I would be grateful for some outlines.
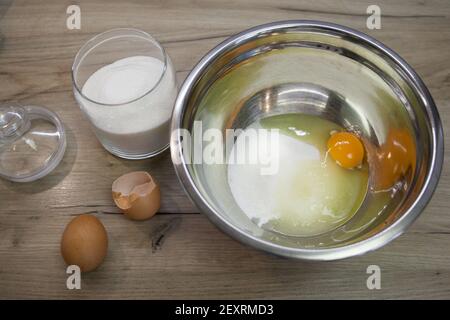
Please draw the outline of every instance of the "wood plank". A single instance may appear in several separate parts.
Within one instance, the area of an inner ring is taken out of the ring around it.
[[[133,222],[120,215],[99,215],[109,234],[110,245],[107,259],[96,272],[82,275],[82,290],[67,290],[65,286],[66,277],[64,263],[59,253],[59,240],[65,224],[71,219],[71,215],[51,214],[37,216],[32,213],[2,215],[1,228],[0,254],[2,261],[0,268],[0,297],[19,298],[157,298],[329,298],[448,298],[450,294],[450,259],[447,248],[441,244],[448,241],[449,233],[430,233],[419,228],[415,228],[383,249],[360,257],[329,263],[311,263],[289,260],[266,254],[244,246],[218,231],[202,214],[162,214],[147,222]],[[366,267],[372,264],[379,265],[382,271],[382,290],[369,291],[366,287]]]

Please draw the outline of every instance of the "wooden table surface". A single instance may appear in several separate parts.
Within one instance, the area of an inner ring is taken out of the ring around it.
[[[0,180],[0,298],[313,298],[450,298],[450,151],[448,126],[450,122],[450,2],[446,0],[427,0],[375,1],[382,9],[382,30],[368,30],[366,26],[366,8],[374,1],[233,0],[229,1],[183,0],[76,1],[62,0],[33,1],[29,0],[0,0],[0,102],[15,101],[46,106],[59,113],[68,131],[68,148],[62,163],[52,174],[37,182],[21,184]],[[439,107],[444,127],[447,151],[440,183],[430,204],[415,224],[401,237],[375,252],[359,257],[328,263],[301,262],[275,257],[242,245],[221,232],[206,219],[186,197],[175,175],[168,152],[154,160],[128,161],[117,158],[103,150],[74,100],[70,72],[74,55],[87,39],[100,32],[117,27],[135,27],[151,33],[163,44],[172,58],[180,83],[203,54],[230,35],[254,25],[284,19],[314,19],[334,22],[352,27],[376,37],[404,57],[423,78]],[[100,218],[108,231],[110,242],[108,254],[103,264],[97,271],[82,275],[82,290],[67,290],[65,265],[60,253],[60,238],[65,226],[74,216],[90,211]],[[162,206],[158,215],[149,221],[133,222],[118,214],[111,199],[111,182],[121,174],[142,169],[150,171],[162,185]],[[371,264],[380,265],[382,290],[368,290],[366,286],[366,269]],[[66,8],[77,3],[81,9],[81,30],[67,30],[66,25]]]

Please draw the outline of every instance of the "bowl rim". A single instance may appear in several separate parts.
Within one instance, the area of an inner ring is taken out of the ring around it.
[[[312,20],[285,20],[259,25],[245,30],[226,39],[204,55],[192,70],[182,85],[175,103],[171,124],[172,133],[181,128],[181,122],[188,98],[195,84],[203,72],[214,59],[226,51],[232,45],[237,45],[260,34],[282,28],[314,27],[330,31],[336,31],[354,37],[387,55],[405,73],[417,90],[418,97],[422,102],[429,120],[431,143],[430,166],[425,179],[423,187],[414,201],[402,216],[390,226],[378,233],[366,239],[340,247],[311,249],[286,247],[254,236],[228,221],[208,203],[196,186],[189,172],[183,156],[180,141],[180,136],[172,134],[170,143],[171,154],[176,174],[189,197],[209,219],[220,229],[235,239],[245,244],[270,253],[281,256],[306,260],[324,261],[341,259],[360,255],[377,249],[385,245],[403,233],[421,213],[430,200],[437,186],[442,168],[444,152],[443,131],[439,113],[430,93],[420,77],[407,62],[391,49],[375,39],[362,32],[340,25],[332,23]]]

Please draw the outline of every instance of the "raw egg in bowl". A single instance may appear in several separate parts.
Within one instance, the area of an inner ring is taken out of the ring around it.
[[[424,209],[438,183],[443,157],[443,141],[442,128],[437,109],[426,87],[411,67],[393,51],[367,35],[343,26],[315,21],[283,21],[260,26],[242,32],[224,41],[206,55],[194,68],[181,88],[175,107],[172,122],[171,154],[178,177],[194,202],[219,228],[242,242],[274,254],[308,260],[333,260],[362,254],[380,247],[401,234]]]

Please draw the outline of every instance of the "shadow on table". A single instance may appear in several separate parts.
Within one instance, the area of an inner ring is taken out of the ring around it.
[[[0,21],[2,18],[6,13],[11,5],[13,1],[14,0],[4,0],[0,1]]]

